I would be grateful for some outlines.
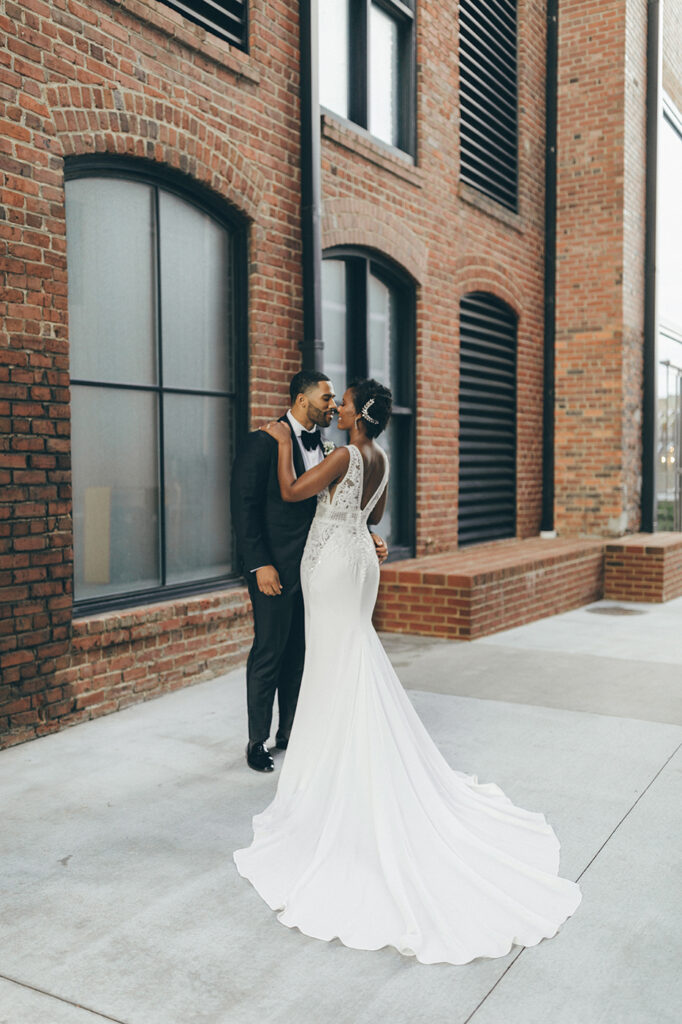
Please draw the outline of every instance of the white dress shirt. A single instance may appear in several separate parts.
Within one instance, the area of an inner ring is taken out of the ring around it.
[[[296,438],[296,442],[302,455],[304,466],[306,470],[313,468],[323,461],[324,455],[320,446],[310,451],[304,447],[300,439],[303,432],[311,433],[319,428],[316,428],[312,431],[306,431],[289,410],[286,415],[294,431]]]

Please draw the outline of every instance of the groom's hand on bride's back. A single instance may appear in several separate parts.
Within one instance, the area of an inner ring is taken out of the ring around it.
[[[268,596],[279,596],[283,589],[277,569],[272,565],[266,565],[256,570],[256,580],[259,590],[264,594]]]

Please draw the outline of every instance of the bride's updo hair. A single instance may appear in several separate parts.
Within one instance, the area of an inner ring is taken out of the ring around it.
[[[355,378],[348,386],[353,395],[353,402],[357,414],[361,415],[369,438],[375,438],[384,430],[390,418],[392,406],[392,395],[391,390],[374,379]]]

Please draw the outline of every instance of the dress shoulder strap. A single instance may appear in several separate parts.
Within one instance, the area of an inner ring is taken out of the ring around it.
[[[380,483],[365,506],[362,511],[368,518],[384,491],[388,481],[389,469],[389,461],[386,452],[380,448],[384,461],[384,472]]]

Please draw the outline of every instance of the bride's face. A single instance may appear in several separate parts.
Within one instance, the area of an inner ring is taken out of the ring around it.
[[[354,404],[352,390],[348,388],[345,392],[341,401],[338,405],[338,414],[337,427],[341,430],[351,431],[357,415]]]

